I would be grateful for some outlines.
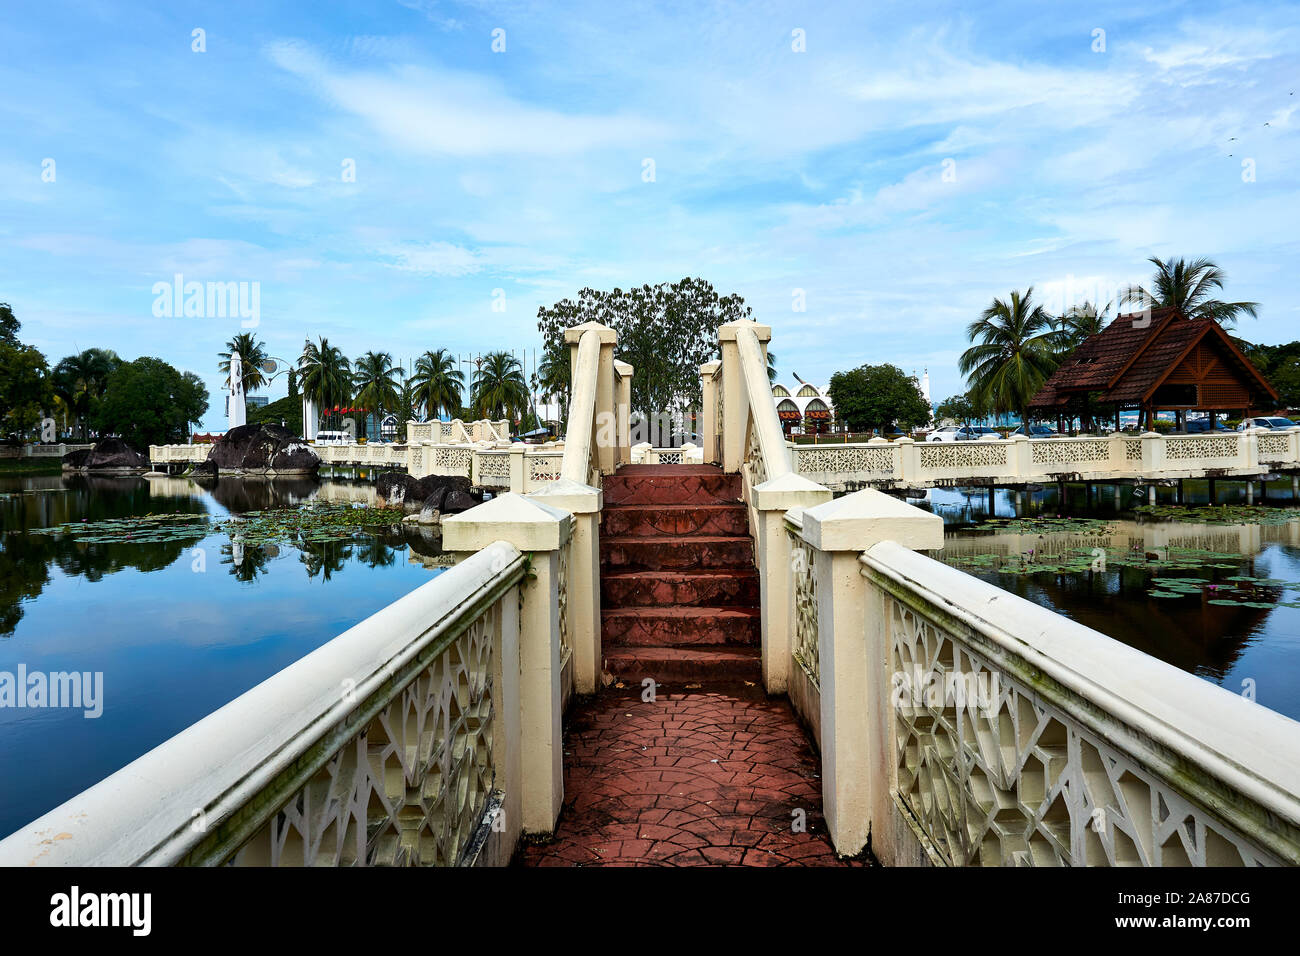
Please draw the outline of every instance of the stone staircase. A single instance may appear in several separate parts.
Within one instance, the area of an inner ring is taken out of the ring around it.
[[[761,680],[760,595],[739,474],[728,475],[712,465],[628,465],[604,479],[604,505],[600,530],[603,670],[622,681],[637,683],[648,676],[662,683],[729,683]]]

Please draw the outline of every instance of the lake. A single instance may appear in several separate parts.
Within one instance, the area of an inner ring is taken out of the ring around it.
[[[1276,493],[1273,507],[1246,508],[1234,488],[1220,489],[1225,507],[1209,508],[1206,489],[1188,482],[1186,510],[1163,500],[1153,513],[1129,509],[1137,500],[1126,488],[1118,511],[1108,486],[1088,505],[1076,488],[1068,508],[1061,506],[1054,488],[1035,493],[996,492],[993,517],[989,516],[987,491],[933,490],[922,506],[943,516],[947,525],[942,560],[980,578],[1237,693],[1251,694],[1258,703],[1300,720],[1300,513],[1287,492]]]
[[[64,477],[0,478],[0,673],[102,672],[102,715],[87,718],[83,709],[0,707],[0,835],[7,834],[93,784],[437,574],[438,540],[426,530],[388,524],[354,532],[331,529],[295,533],[276,524],[256,530],[256,524],[221,527],[230,519],[289,507],[379,507],[372,487],[364,482],[223,480],[207,489],[185,479]],[[172,521],[154,527],[140,521],[144,515],[169,515]],[[49,534],[40,531],[64,526],[72,529]]]

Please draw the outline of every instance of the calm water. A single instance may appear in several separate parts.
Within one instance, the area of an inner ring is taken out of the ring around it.
[[[1108,487],[1088,506],[1077,490],[1064,508],[1052,489],[1033,495],[996,492],[994,508],[997,518],[1069,515],[1094,518],[1090,526],[1069,530],[1016,533],[989,522],[987,491],[933,490],[927,502],[915,502],[943,516],[948,524],[943,558],[972,574],[1239,694],[1252,685],[1257,702],[1300,720],[1300,519],[1283,520],[1280,511],[1267,523],[1198,523],[1140,518],[1127,510],[1133,494],[1127,490],[1117,512]],[[1033,562],[1077,565],[1064,571],[1009,573],[1032,554]],[[1270,499],[1279,505],[1294,506],[1287,488],[1270,491]],[[1094,568],[1085,557],[1098,547],[1111,559]],[[1205,503],[1205,488],[1188,485],[1188,502]],[[1218,501],[1240,503],[1238,488],[1224,487]],[[1167,582],[1193,582],[1172,591]],[[1162,505],[1170,491],[1162,488]]]
[[[76,543],[70,536],[24,534],[25,530],[74,522],[168,513],[206,513],[219,518],[251,511],[294,506],[312,500],[376,505],[372,488],[366,483],[223,481],[209,491],[185,479],[37,477],[0,480],[0,672],[103,672],[103,713],[92,720],[80,710],[0,708],[0,835],[6,834],[86,788],[430,578],[439,542],[417,530],[384,530],[345,541],[234,546],[224,531],[152,543]]]

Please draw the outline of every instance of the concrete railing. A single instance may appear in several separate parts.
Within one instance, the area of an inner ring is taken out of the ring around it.
[[[556,739],[530,716],[560,705],[531,685],[530,663],[558,648],[560,622],[554,613],[554,553],[531,557],[532,576],[518,547],[496,541],[183,731],[96,785],[0,842],[0,865],[466,865],[507,863],[521,832],[550,832],[555,821],[555,792],[562,792]],[[555,746],[554,761],[538,758]]]
[[[1300,470],[1300,427],[1283,431],[1251,430],[1239,433],[1165,436],[1158,433],[1031,439],[1019,435],[1007,440],[955,442],[917,442],[907,437],[893,442],[875,438],[863,444],[789,445],[795,472],[838,490],[852,490],[868,485],[884,488],[923,488],[970,483],[1022,484],[1046,480],[1172,480],[1196,477],[1252,477],[1278,470]]]
[[[94,444],[69,444],[65,443],[51,444],[42,444],[29,443],[18,446],[10,446],[0,447],[0,458],[60,458],[69,453],[93,448]]]
[[[855,853],[868,842],[881,862],[898,865],[1300,865],[1300,723],[916,552],[943,547],[942,520],[871,489],[788,515],[785,528],[797,553],[790,564],[791,700],[820,740],[826,818],[838,851]]]
[[[678,447],[653,447],[648,442],[631,446],[630,461],[634,464],[704,464],[703,449],[692,443],[686,443]]]

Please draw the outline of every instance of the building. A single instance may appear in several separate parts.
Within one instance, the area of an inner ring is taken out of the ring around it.
[[[1150,428],[1160,411],[1172,411],[1180,425],[1185,424],[1188,412],[1208,413],[1212,419],[1221,412],[1244,418],[1250,411],[1276,407],[1279,395],[1215,320],[1190,320],[1171,309],[1154,309],[1149,316],[1143,313],[1120,315],[1100,333],[1090,337],[1070,353],[1030,402],[1031,415],[1050,420],[1077,416],[1084,420],[1102,420],[1118,424],[1122,412],[1138,410],[1140,427]]]
[[[829,431],[834,421],[834,406],[825,390],[801,381],[797,389],[779,384],[773,385],[772,392],[782,426],[787,435],[797,431],[803,434],[823,434]]]

